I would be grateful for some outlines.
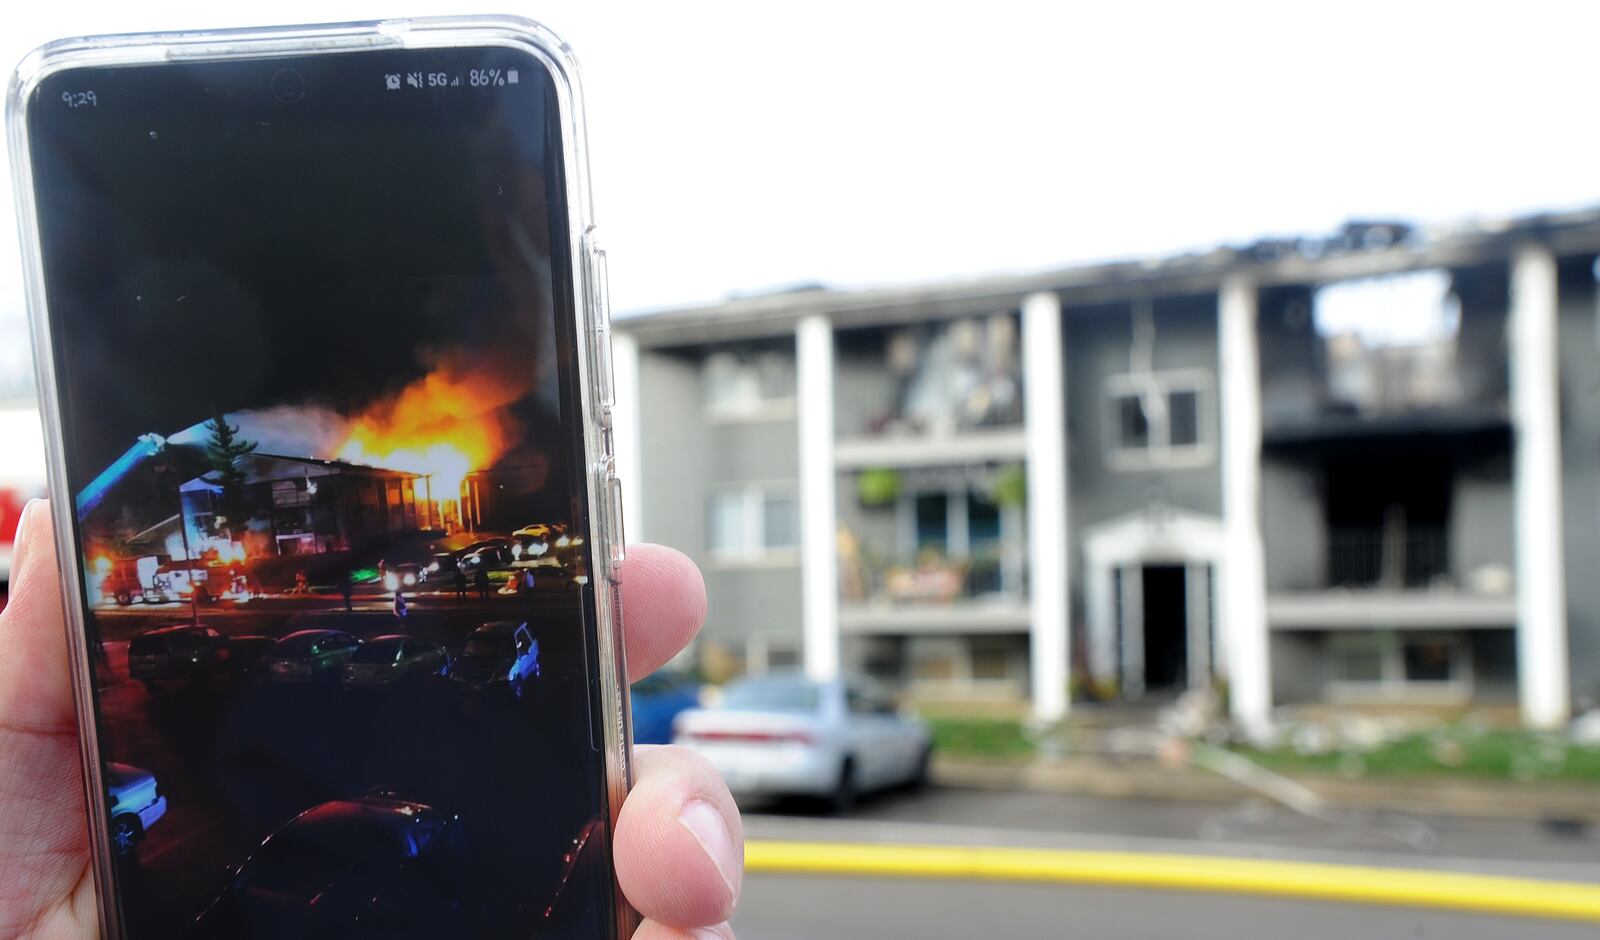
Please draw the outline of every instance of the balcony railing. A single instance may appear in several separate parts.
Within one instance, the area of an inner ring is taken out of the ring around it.
[[[1022,601],[1026,595],[1022,565],[1009,562],[997,548],[973,553],[972,557],[948,559],[932,551],[925,551],[916,559],[910,557],[841,559],[840,586],[841,600],[846,603],[904,606],[946,606],[973,600]]]
[[[845,331],[839,335],[839,369],[852,393],[841,397],[836,423],[842,437],[948,438],[975,431],[1019,427],[1023,420],[1023,377],[1020,365],[1020,324],[1015,312],[886,330]]]
[[[1327,562],[1328,586],[1340,588],[1418,589],[1433,586],[1450,575],[1448,531],[1442,527],[1392,526],[1385,528],[1336,528],[1329,532]]]

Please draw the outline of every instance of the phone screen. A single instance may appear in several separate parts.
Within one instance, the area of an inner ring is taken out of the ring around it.
[[[348,53],[74,69],[44,79],[28,111],[65,465],[73,502],[98,736],[120,913],[129,937],[612,937],[614,928],[605,769],[594,662],[596,618],[562,142],[555,83],[537,59],[506,48]]]

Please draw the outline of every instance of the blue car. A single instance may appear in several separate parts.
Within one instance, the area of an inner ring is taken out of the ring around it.
[[[150,771],[122,763],[107,762],[105,772],[113,852],[120,857],[130,856],[149,828],[162,819],[167,810],[167,798],[161,793],[157,778]]]
[[[687,676],[666,672],[645,677],[632,685],[631,693],[634,742],[640,744],[668,744],[673,740],[673,721],[681,711],[700,706],[700,686]]]
[[[471,692],[488,692],[495,689],[507,689],[513,699],[522,699],[527,684],[537,679],[541,672],[538,640],[533,636],[526,622],[498,621],[482,624],[468,638],[463,654],[452,665],[449,678]]]

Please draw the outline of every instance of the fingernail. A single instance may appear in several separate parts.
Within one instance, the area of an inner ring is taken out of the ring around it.
[[[686,804],[679,813],[678,820],[691,834],[714,863],[728,888],[733,899],[737,900],[738,890],[734,878],[741,868],[741,859],[723,815],[709,803],[703,800],[693,800]]]
[[[726,940],[725,935],[716,930],[708,928],[694,928],[689,931],[690,937],[694,940]]]

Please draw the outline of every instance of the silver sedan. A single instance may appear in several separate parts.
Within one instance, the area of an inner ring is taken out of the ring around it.
[[[674,741],[702,753],[720,770],[735,794],[800,795],[827,798],[836,810],[850,809],[860,792],[926,781],[932,749],[930,730],[922,720],[903,714],[870,680],[855,677],[818,682],[797,674],[770,674],[731,683],[718,706],[681,712],[674,724]]]

